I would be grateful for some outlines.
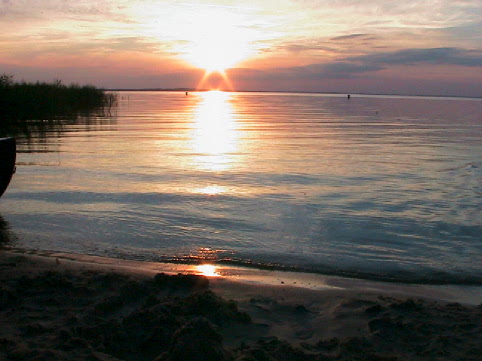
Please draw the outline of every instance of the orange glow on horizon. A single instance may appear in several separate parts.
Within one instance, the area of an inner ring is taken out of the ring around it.
[[[202,90],[204,86],[208,83],[210,78],[214,75],[218,75],[220,76],[222,80],[222,84],[226,85],[227,89],[225,90],[234,91],[234,87],[233,87],[232,83],[225,72],[223,71],[206,71],[203,76],[196,88],[200,90]],[[208,89],[211,90],[220,90],[221,86],[216,86],[216,89]]]

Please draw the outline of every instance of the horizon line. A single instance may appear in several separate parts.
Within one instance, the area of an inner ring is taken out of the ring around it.
[[[385,96],[394,96],[417,97],[453,98],[482,99],[482,96],[456,95],[426,94],[414,94],[392,93],[381,93],[359,92],[350,93],[348,92],[336,92],[322,91],[282,90],[228,90],[218,89],[218,91],[233,93],[239,92],[250,93],[284,93],[307,94],[324,94],[328,95],[333,94],[340,95]],[[153,91],[166,92],[170,91],[187,92],[204,92],[213,91],[214,89],[181,88],[101,88],[105,91]]]

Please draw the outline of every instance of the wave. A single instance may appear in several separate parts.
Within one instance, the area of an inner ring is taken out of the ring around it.
[[[346,267],[335,267],[328,265],[321,264],[311,265],[292,265],[277,263],[264,262],[251,259],[245,259],[230,257],[219,257],[219,252],[208,250],[197,255],[183,256],[169,256],[150,254],[144,254],[137,252],[126,252],[126,250],[117,249],[112,252],[107,252],[108,257],[118,258],[141,261],[169,263],[176,264],[203,264],[208,263],[214,265],[223,265],[229,267],[240,267],[254,269],[273,271],[290,272],[331,276],[370,281],[375,281],[405,284],[432,285],[449,285],[482,286],[482,276],[479,274],[464,274],[453,272],[453,273],[434,270],[424,272],[396,271],[397,272],[384,271],[374,272]]]

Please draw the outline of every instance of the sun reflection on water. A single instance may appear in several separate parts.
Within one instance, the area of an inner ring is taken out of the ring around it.
[[[196,189],[195,188],[195,192],[198,193],[212,196],[221,194],[227,192],[227,191],[226,187],[218,186],[208,186]]]
[[[195,121],[193,128],[192,146],[195,153],[195,162],[196,166],[205,170],[216,171],[223,171],[231,168],[234,162],[233,155],[237,149],[238,134],[237,133],[237,124],[234,118],[233,108],[230,102],[231,94],[219,91],[211,91],[209,92],[201,93],[202,100],[196,112]]]
[[[204,264],[196,266],[197,271],[202,275],[208,277],[219,277],[222,276],[218,273],[217,272],[217,267],[213,265],[209,264]]]

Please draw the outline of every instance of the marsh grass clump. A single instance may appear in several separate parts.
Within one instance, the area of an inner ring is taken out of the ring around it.
[[[22,82],[14,82],[12,76],[4,74],[0,76],[0,121],[31,120],[49,120],[65,116],[85,116],[99,110],[109,109],[116,104],[116,96],[103,90],[90,85],[81,86],[77,84],[63,85],[59,79],[52,83],[38,82],[34,83]]]

